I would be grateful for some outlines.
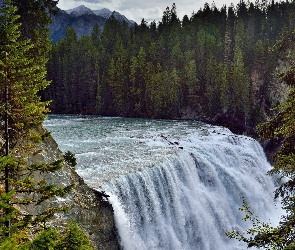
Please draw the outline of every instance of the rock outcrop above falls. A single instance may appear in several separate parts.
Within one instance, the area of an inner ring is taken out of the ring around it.
[[[73,168],[65,164],[62,170],[51,174],[45,173],[47,174],[38,173],[34,175],[36,181],[44,179],[51,184],[57,184],[60,186],[66,186],[71,184],[75,185],[71,192],[64,198],[56,198],[49,201],[45,202],[38,206],[25,206],[22,210],[31,214],[35,214],[49,207],[56,206],[68,206],[72,208],[68,212],[56,215],[51,223],[52,226],[63,227],[67,221],[72,220],[78,223],[90,239],[94,247],[98,249],[111,250],[119,249],[118,237],[113,215],[113,208],[106,198],[99,199],[93,190],[85,184],[84,180],[79,176]],[[42,151],[31,159],[29,163],[40,162],[52,162],[62,158],[63,157],[62,153],[59,149],[57,144],[53,138],[50,136],[45,138],[39,146]],[[0,145],[4,143],[3,139],[0,135]],[[46,133],[46,130],[42,127],[41,134]]]

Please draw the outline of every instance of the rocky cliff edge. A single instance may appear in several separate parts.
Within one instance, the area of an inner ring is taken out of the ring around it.
[[[75,186],[71,192],[64,198],[56,198],[47,202],[43,202],[40,206],[27,206],[22,209],[29,213],[33,214],[44,209],[45,208],[55,206],[70,206],[71,208],[68,213],[57,214],[51,223],[54,227],[63,227],[69,219],[77,222],[86,233],[90,239],[94,247],[101,250],[112,250],[119,249],[118,237],[113,215],[113,209],[111,205],[105,198],[99,199],[92,189],[86,185],[83,179],[78,175],[74,169],[66,164],[65,163],[63,169],[51,174],[45,174],[39,173],[34,176],[35,180],[46,179],[48,183],[58,184],[60,186],[75,184]],[[31,159],[29,163],[40,162],[52,162],[62,158],[62,153],[59,149],[57,144],[53,138],[50,136],[44,139],[42,143],[38,147],[43,150]],[[41,134],[45,134],[47,132],[45,128],[41,128]],[[0,137],[0,144],[4,145],[4,140]]]

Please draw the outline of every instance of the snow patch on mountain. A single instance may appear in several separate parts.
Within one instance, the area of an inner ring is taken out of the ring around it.
[[[112,14],[115,18],[117,20],[120,22],[126,21],[124,22],[128,23],[130,21],[123,15],[116,11],[113,11]]]
[[[107,18],[110,18],[112,14],[112,11],[108,10],[110,9],[104,8],[100,10],[92,10],[93,13],[100,16]]]
[[[67,10],[65,10],[67,13],[75,16],[78,16],[86,14],[94,14],[92,10],[88,8],[83,5],[82,5],[80,6],[79,6],[75,8]]]
[[[88,8],[83,5],[82,5],[75,8],[67,10],[65,10],[67,13],[73,16],[79,16],[87,14],[89,15],[92,14],[103,17],[108,19],[109,18],[112,16],[116,17],[114,18],[121,22],[125,21],[127,23],[134,24],[135,22],[131,20],[129,20],[123,15],[116,11],[112,11],[106,8],[104,8],[100,10],[92,10]]]

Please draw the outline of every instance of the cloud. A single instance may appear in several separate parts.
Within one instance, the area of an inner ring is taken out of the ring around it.
[[[142,9],[136,8],[125,8],[120,11],[120,13],[124,15],[129,19],[136,21],[139,25],[141,21],[143,19],[147,22],[149,23],[153,21],[156,21],[161,20],[162,14],[163,14],[163,10],[161,8],[157,7],[153,8]]]
[[[179,2],[175,1],[167,0],[59,0],[58,7],[64,10],[72,9],[78,6],[83,5],[93,10],[99,10],[105,8],[107,8],[112,11],[115,10],[126,16],[128,19],[136,21],[139,24],[143,18],[148,22],[154,21],[159,22],[162,18],[163,13],[168,5],[170,9],[173,3],[175,2],[179,19],[182,19],[184,15],[188,15],[188,17],[191,17],[193,12],[196,13],[199,9],[204,7],[205,2],[209,2],[210,6],[213,1],[203,0],[182,0]],[[220,9],[225,3],[228,7],[232,1],[235,5],[241,0],[223,0],[221,1],[216,1],[216,6]]]
[[[111,2],[110,0],[98,1],[100,0],[84,0],[84,2],[91,3],[98,3]],[[79,0],[73,0],[71,1],[78,2],[82,2]]]
[[[122,5],[123,0],[59,0],[58,7],[63,10],[67,10],[70,9],[83,5],[91,9],[96,10],[101,10],[99,9],[107,8],[111,10],[111,11],[116,10],[118,11]]]
[[[126,0],[122,5],[118,11],[123,14],[128,18],[134,20],[139,24],[143,18],[149,23],[153,21],[161,21],[163,14],[167,7],[171,8],[174,1],[170,1],[164,0],[160,1],[154,0],[143,1],[139,2],[135,0]],[[178,6],[176,2],[176,7],[177,13],[179,18],[182,19],[185,14],[191,17],[192,13],[198,11],[199,9],[198,1],[187,0],[182,2]]]

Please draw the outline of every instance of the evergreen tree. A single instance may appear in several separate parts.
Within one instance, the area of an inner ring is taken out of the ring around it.
[[[221,99],[220,99],[224,113],[230,115],[243,121],[244,124],[244,128],[246,128],[248,119],[249,109],[250,104],[249,103],[249,84],[247,72],[245,67],[243,54],[244,42],[244,34],[245,36],[243,20],[239,19],[237,23],[236,30],[234,51],[234,55],[232,61],[225,64],[225,69],[222,81],[221,90]]]
[[[99,25],[96,23],[93,28],[91,34],[91,39],[95,47],[96,48],[98,49],[100,45],[101,39],[101,31]]]
[[[86,235],[77,224],[73,222],[69,222],[67,225],[67,229],[64,236],[60,240],[54,248],[56,250],[92,250],[91,245]]]
[[[48,228],[49,229],[44,229],[33,241],[28,243],[21,248],[27,249],[25,248],[32,250],[51,250],[56,249],[55,245],[57,244],[56,242],[61,238],[57,230],[56,229]]]
[[[64,230],[60,229],[60,230],[50,228],[46,228],[31,241],[23,244],[20,244],[17,249],[22,250],[92,250],[91,244],[85,233],[74,221],[70,221]],[[4,248],[7,249],[14,249],[12,248]]]
[[[151,116],[155,118],[160,118],[162,113],[163,108],[164,96],[162,96],[166,93],[162,90],[164,89],[162,73],[163,69],[159,63],[158,64],[153,75],[153,76],[148,83],[148,87],[150,95],[150,111],[152,115]]]
[[[146,71],[146,53],[143,47],[140,47],[137,57],[133,57],[131,60],[130,71],[130,81],[132,85],[131,89],[132,97],[134,103],[135,115],[136,113],[141,116],[145,116],[146,114],[146,105],[147,107],[146,98],[146,83],[145,79]]]
[[[188,90],[188,94],[187,99],[184,95],[184,98],[186,98],[188,102],[188,106],[192,108],[194,111],[197,107],[198,103],[197,94],[199,90],[199,82],[196,73],[196,63],[192,56],[192,52],[188,51],[187,51],[184,56],[186,58],[185,61],[184,69],[185,77],[185,82],[187,86]]]
[[[18,209],[20,205],[24,206],[30,204],[38,205],[44,201],[49,199],[57,195],[64,196],[72,187],[59,188],[57,185],[48,185],[45,180],[35,182],[33,176],[37,172],[52,172],[61,168],[62,160],[51,163],[37,164],[30,165],[29,160],[31,156],[40,153],[35,146],[48,134],[40,133],[38,127],[42,125],[47,109],[48,102],[41,102],[38,92],[46,87],[49,83],[45,78],[46,73],[45,64],[46,60],[43,58],[37,65],[36,58],[31,57],[34,46],[30,41],[22,38],[20,31],[19,15],[16,14],[17,9],[10,0],[6,0],[4,6],[0,8],[0,45],[1,49],[0,60],[0,92],[6,94],[0,98],[0,114],[1,120],[6,122],[0,125],[1,130],[4,131],[5,144],[0,152],[0,169],[1,173],[0,178],[1,183],[5,188],[0,191],[0,243],[5,244],[7,237],[13,237],[17,234],[21,234],[29,225],[35,225],[37,229],[52,217],[56,211],[63,211],[67,208],[50,208],[37,215],[25,214]]]
[[[221,84],[220,77],[222,74],[222,65],[217,63],[213,58],[211,58],[206,69],[206,80],[207,84],[206,86],[207,112],[206,112],[210,117],[214,117],[217,114],[222,112],[221,107],[221,101],[219,96],[220,92]]]
[[[295,129],[294,125],[295,117],[295,71],[294,62],[295,60],[294,51],[290,52],[289,47],[293,48],[295,43],[295,34],[294,30],[284,37],[282,41],[276,46],[281,50],[288,55],[291,65],[288,69],[280,74],[281,79],[290,86],[290,91],[285,102],[277,107],[277,114],[270,120],[260,125],[258,129],[259,134],[262,138],[281,141],[282,145],[280,149],[274,157],[274,165],[269,173],[274,174],[279,176],[280,187],[275,190],[275,198],[281,197],[282,205],[285,212],[280,221],[279,226],[273,227],[267,223],[261,222],[250,209],[246,202],[243,203],[242,211],[246,212],[245,220],[250,220],[253,224],[252,228],[247,230],[245,235],[240,232],[229,232],[228,236],[247,243],[248,247],[261,247],[269,249],[294,249],[295,245],[294,229],[295,221],[295,198],[294,193],[295,189],[295,147]]]
[[[48,65],[48,78],[53,80],[53,84],[45,92],[44,97],[54,100],[51,106],[53,112],[62,113],[73,113],[84,112],[83,107],[87,106],[87,112],[103,115],[146,116],[169,117],[164,109],[158,111],[158,107],[163,107],[162,99],[167,94],[165,89],[166,83],[155,83],[160,79],[165,79],[165,73],[177,72],[179,96],[177,105],[180,110],[198,110],[196,116],[205,116],[211,119],[217,115],[230,115],[237,120],[244,120],[254,128],[257,122],[264,117],[260,114],[269,114],[273,98],[270,89],[274,70],[277,65],[276,54],[269,49],[282,31],[291,25],[295,6],[294,2],[284,2],[276,3],[268,1],[255,1],[255,3],[242,1],[235,7],[232,3],[227,9],[224,5],[219,11],[214,4],[205,4],[204,7],[190,17],[184,17],[182,23],[178,20],[175,3],[171,8],[167,7],[159,24],[152,22],[149,26],[143,18],[140,24],[129,27],[125,23],[121,24],[114,16],[109,19],[101,33],[97,24],[93,29],[90,39],[85,37],[77,38],[73,29],[68,31],[65,38],[60,40],[53,48]],[[246,124],[242,122],[242,130]],[[180,115],[175,113],[174,118]]]

